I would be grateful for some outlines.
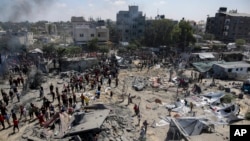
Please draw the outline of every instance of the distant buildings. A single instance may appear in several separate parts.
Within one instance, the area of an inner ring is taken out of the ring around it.
[[[34,41],[33,37],[33,33],[32,32],[22,31],[18,31],[20,32],[16,32],[12,33],[11,37],[8,44],[11,46],[21,46],[23,45],[27,47],[33,45]]]
[[[117,29],[120,34],[120,41],[124,42],[128,42],[132,40],[137,39],[143,36],[145,25],[145,15],[144,17],[141,11],[138,11],[138,6],[129,6],[129,11],[119,11],[117,14],[116,20],[117,24]]]
[[[233,42],[237,39],[244,39],[248,42],[250,42],[250,26],[249,28],[250,22],[250,14],[240,13],[237,12],[237,10],[232,10],[228,12],[227,13],[227,8],[223,7],[221,7],[217,13],[216,12],[215,17],[209,17],[207,18],[206,33],[209,33],[214,34],[215,38],[218,40],[220,40],[228,42]]]
[[[71,19],[73,30],[73,39],[75,44],[78,45],[83,46],[81,45],[86,45],[88,41],[93,40],[91,39],[97,38],[99,43],[107,42],[109,39],[109,29],[105,26],[103,21],[96,21],[98,22],[92,21],[88,21],[90,22],[85,21],[83,17],[72,17]]]
[[[45,32],[50,35],[57,35],[57,28],[56,24],[52,23],[45,23]]]
[[[202,20],[197,22],[193,21],[188,21],[192,27],[194,31],[194,33],[198,34],[202,34],[205,33],[206,26],[205,21]]]
[[[6,31],[0,29],[0,38],[5,35],[6,35]]]

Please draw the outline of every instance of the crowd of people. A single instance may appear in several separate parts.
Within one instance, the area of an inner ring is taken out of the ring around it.
[[[98,65],[88,70],[70,74],[68,83],[66,82],[62,85],[56,85],[52,83],[54,82],[49,82],[49,86],[42,84],[39,88],[39,97],[38,102],[23,103],[22,98],[22,91],[25,84],[25,80],[28,76],[22,72],[22,70],[18,69],[14,72],[10,72],[9,83],[9,88],[1,88],[2,99],[0,102],[0,121],[2,126],[2,130],[6,130],[6,122],[9,127],[13,126],[13,131],[15,134],[16,128],[19,132],[19,122],[23,122],[34,121],[38,120],[40,125],[43,126],[45,122],[54,116],[56,112],[67,112],[71,115],[76,107],[77,102],[81,102],[82,107],[89,105],[90,100],[91,100],[89,96],[85,95],[88,91],[96,90],[95,100],[96,99],[100,98],[102,87],[104,84],[108,87],[117,87],[119,83],[118,74],[118,69],[115,63],[106,61],[100,61]],[[110,97],[112,97],[114,93],[113,91],[110,91]],[[81,93],[80,97],[77,97],[77,93]],[[49,88],[49,93],[44,91]],[[44,89],[44,86],[49,87]],[[13,123],[10,122],[12,119]],[[19,118],[16,116],[19,115]]]

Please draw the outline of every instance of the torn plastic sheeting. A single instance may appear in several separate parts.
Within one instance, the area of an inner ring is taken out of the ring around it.
[[[105,87],[105,93],[107,94],[111,89],[111,87],[107,87],[106,89]]]
[[[183,117],[185,118],[181,118],[173,119],[173,117],[170,123],[170,126],[173,127],[177,127],[180,132],[185,136],[187,136],[200,135],[204,129],[208,128],[210,123],[206,122],[209,120],[207,119],[205,119],[193,117]]]
[[[202,101],[209,103],[207,104],[211,104],[216,103],[214,102],[220,103],[220,99],[226,95],[222,92],[211,92],[209,93],[208,93],[204,95],[203,94]]]
[[[215,107],[217,106],[211,107],[213,110],[216,116],[221,117],[228,117],[233,114],[234,115],[238,114],[240,109],[239,110],[239,106],[235,104],[231,104],[233,105],[228,105],[224,107],[220,108],[222,107]]]
[[[157,127],[165,126],[170,124],[170,123],[162,119],[163,120],[161,120],[157,123],[156,124]]]

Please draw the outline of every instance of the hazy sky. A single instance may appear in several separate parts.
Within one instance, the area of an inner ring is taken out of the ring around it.
[[[82,16],[86,19],[92,17],[95,19],[101,17],[101,19],[108,19],[116,20],[116,14],[121,10],[128,10],[129,5],[139,5],[139,11],[142,11],[148,18],[152,17],[156,17],[157,13],[164,14],[166,18],[174,19],[175,20],[180,20],[183,16],[185,19],[198,21],[201,20],[206,20],[207,15],[214,16],[217,11],[220,7],[227,7],[228,10],[237,9],[239,13],[250,13],[250,0],[0,0],[0,21],[37,21],[41,20],[56,21],[69,21],[71,18],[71,16]]]

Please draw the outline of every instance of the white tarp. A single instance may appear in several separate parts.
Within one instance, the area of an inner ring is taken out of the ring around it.
[[[236,104],[228,104],[230,105],[226,105],[223,107],[213,106],[212,108],[216,116],[217,115],[219,117],[227,117],[233,114],[234,115],[235,115],[239,114],[240,110],[239,112],[239,106]]]
[[[189,136],[200,135],[204,129],[209,129],[207,128],[212,127],[211,125],[213,124],[209,123],[209,120],[205,118],[188,117],[184,117],[182,118],[172,119],[170,124],[171,128],[173,127],[177,127],[181,133],[185,136]]]
[[[198,54],[201,59],[208,59],[215,58],[213,54],[211,53],[200,53]]]
[[[226,95],[222,92],[210,92],[208,93],[203,95],[202,98],[203,102],[207,102],[208,104],[219,103],[220,103],[220,99]]]
[[[29,51],[32,53],[43,53],[43,51],[41,49],[37,48],[36,49]]]

